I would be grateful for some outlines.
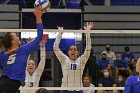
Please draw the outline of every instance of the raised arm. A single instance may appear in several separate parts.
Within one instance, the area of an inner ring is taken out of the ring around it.
[[[59,32],[55,40],[53,47],[54,52],[59,61],[61,62],[65,59],[66,55],[59,49],[60,39],[61,41],[62,35],[64,33],[60,32]],[[63,30],[63,27],[58,27],[58,30]]]
[[[91,30],[94,25],[93,22],[87,22],[86,26],[84,26],[84,29],[87,31],[86,36],[86,47],[84,52],[82,56],[81,55],[81,59],[82,59],[84,63],[86,63],[90,55],[91,49],[91,40],[89,31]]]
[[[36,69],[36,73],[41,74],[42,74],[43,71],[45,66],[46,53],[45,47],[41,47],[40,49],[41,53],[41,59],[39,64],[37,68]]]
[[[45,47],[48,37],[47,37],[44,35],[41,42],[40,43],[40,55],[41,59],[39,64],[37,68],[36,69],[36,74],[40,75],[41,76],[45,66],[46,58],[46,51]]]
[[[37,31],[37,37],[31,42],[25,45],[26,52],[29,53],[33,50],[33,48],[37,46],[38,44],[39,46],[39,44],[42,39],[43,35],[43,31],[42,18],[41,19],[42,15],[42,12],[40,7],[36,7],[36,10],[34,12],[35,17],[36,17]]]

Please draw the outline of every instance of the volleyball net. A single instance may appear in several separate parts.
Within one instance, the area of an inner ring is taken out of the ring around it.
[[[62,51],[67,55],[68,49],[71,44],[79,45],[78,46],[81,55],[84,51],[85,46],[88,41],[84,41],[86,40],[85,34],[88,31],[82,30],[66,30],[60,31],[56,29],[44,29],[44,34],[47,34],[48,36],[46,46],[46,56],[45,54],[46,60],[46,64],[40,80],[40,86],[42,87],[22,87],[21,86],[20,91],[35,91],[40,88],[44,88],[51,91],[64,90],[108,90],[124,90],[124,86],[120,87],[79,87],[60,87],[62,82],[61,82],[63,75],[62,71],[59,72],[58,70],[60,70],[61,66],[58,60],[53,52],[53,48],[54,40],[56,39],[58,32],[63,32],[62,41],[59,46]],[[111,50],[115,52],[115,54],[124,52],[124,47],[128,46],[133,53],[135,53],[135,62],[136,64],[136,60],[139,58],[140,54],[140,31],[138,30],[92,30],[88,33],[90,33],[91,40],[91,44],[93,51],[94,57],[95,55],[97,60],[95,63],[99,60],[102,52],[103,51],[105,50],[105,45],[107,44],[111,45]],[[37,33],[36,34],[36,29],[0,29],[1,36],[2,35],[3,35],[7,32],[14,32],[18,33],[21,38],[23,44],[25,44],[27,43],[27,39],[31,37],[31,38],[35,38]],[[38,54],[32,53],[36,55],[33,56],[33,58],[35,58],[37,64],[39,63],[38,58],[39,58]],[[87,72],[85,73],[89,74],[90,70],[94,69],[95,70],[96,68],[89,69],[85,71]],[[97,75],[96,79],[96,83],[98,86],[98,83],[99,78]],[[133,75],[135,75],[135,65],[134,63],[134,68]],[[37,51],[38,51],[38,49],[34,50]],[[82,84],[82,79],[81,82]],[[30,92],[25,92],[28,93]]]
[[[83,93],[86,93],[86,91],[90,91],[90,93],[97,93],[97,91],[102,91],[103,90],[110,91],[108,90],[113,91],[114,89],[114,91],[118,90],[117,91],[123,91],[124,89],[124,87],[68,87],[70,88],[66,87],[68,88],[64,87],[23,87],[19,89],[20,91],[20,93],[35,93],[36,91],[37,90],[41,88],[43,88],[47,90],[48,90],[49,93],[59,93],[59,91],[64,90],[73,91],[77,91],[81,90],[85,92]],[[96,92],[91,92],[94,91]],[[115,92],[117,93],[119,92]]]

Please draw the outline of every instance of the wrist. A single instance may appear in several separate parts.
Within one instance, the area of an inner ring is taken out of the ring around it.
[[[41,17],[37,17],[36,20],[37,24],[42,23],[42,21]]]

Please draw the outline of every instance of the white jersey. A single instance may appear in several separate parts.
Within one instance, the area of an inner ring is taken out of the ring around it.
[[[57,36],[57,37],[54,43],[54,52],[56,55],[61,64],[63,75],[62,81],[62,85],[60,86],[65,87],[79,87],[83,86],[82,83],[82,76],[85,65],[90,55],[91,47],[91,42],[90,33],[87,33],[86,36],[86,48],[84,53],[74,61],[72,60],[67,56],[63,53],[62,52],[59,48],[59,44],[62,37],[62,35],[60,32]]]
[[[38,66],[32,76],[29,74],[27,70],[26,71],[25,83],[25,87],[38,87],[39,85],[40,78],[44,69],[45,63],[45,57],[46,59],[45,52],[45,48],[41,48],[41,60]]]
[[[95,90],[84,90],[84,93],[95,93]],[[96,87],[92,84],[90,84],[89,87]]]

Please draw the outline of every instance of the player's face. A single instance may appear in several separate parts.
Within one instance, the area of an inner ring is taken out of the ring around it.
[[[19,46],[21,43],[19,39],[19,37],[16,37],[18,36],[14,33],[11,33],[12,37],[13,37],[12,44],[15,45]]]
[[[69,58],[72,60],[76,60],[78,56],[79,53],[77,47],[73,45],[74,46],[71,46],[68,52]]]
[[[90,81],[89,77],[84,77],[83,82],[84,87],[89,87]]]
[[[29,60],[28,63],[27,67],[27,71],[31,74],[33,74],[35,70],[35,62],[33,60]]]

